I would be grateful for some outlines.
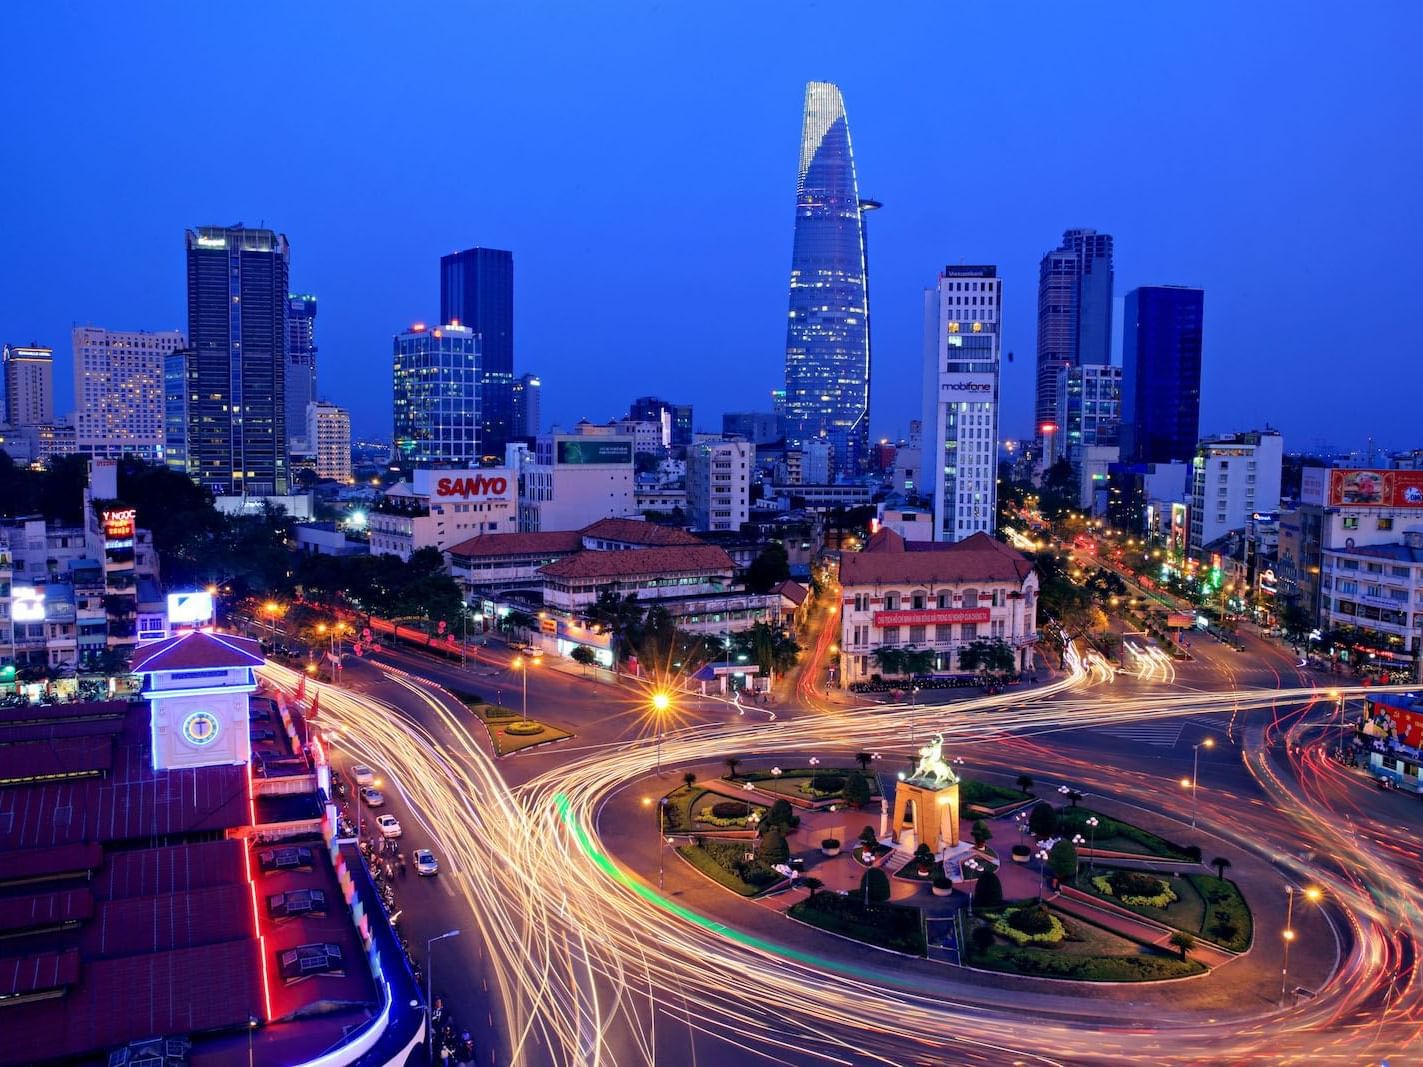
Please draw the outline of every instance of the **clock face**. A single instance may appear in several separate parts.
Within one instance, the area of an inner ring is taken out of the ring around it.
[[[197,711],[188,715],[183,721],[181,731],[185,740],[196,746],[205,746],[216,740],[220,731],[220,723],[216,716],[206,711]]]

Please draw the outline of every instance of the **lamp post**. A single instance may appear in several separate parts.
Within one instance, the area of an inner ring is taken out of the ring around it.
[[[658,839],[657,849],[658,853],[658,887],[661,892],[664,887],[664,857],[666,840],[665,835],[665,811],[668,801],[666,797],[662,797],[658,802],[658,815],[657,819]],[[653,798],[643,798],[644,806],[650,806]]]
[[[1073,881],[1075,886],[1078,879],[1080,868],[1080,857],[1077,853],[1077,850],[1084,841],[1084,838],[1078,833],[1073,836],[1072,841],[1074,848],[1074,856],[1075,860]]]
[[[658,691],[653,694],[650,702],[656,721],[656,773],[661,775],[661,750],[663,727],[666,715],[671,703],[670,696],[664,691]]]
[[[432,1018],[433,958],[432,954],[433,944],[441,940],[457,936],[461,933],[459,929],[454,929],[427,940],[426,968],[427,988],[426,1013],[427,1019],[427,1056],[433,1063],[433,1022]]]
[[[511,664],[521,672],[522,710],[521,716],[522,722],[527,723],[527,675],[531,660],[522,655],[516,655]]]
[[[1099,819],[1095,816],[1090,816],[1086,821],[1089,831],[1089,851],[1091,854],[1089,858],[1089,872],[1094,871],[1095,867],[1095,830],[1099,823]]]
[[[1040,904],[1043,898],[1044,880],[1045,869],[1049,854],[1047,848],[1040,848],[1035,855],[1039,862],[1039,871],[1040,875],[1038,895],[1038,900]]]
[[[1208,737],[1193,745],[1193,772],[1191,780],[1192,813],[1191,822],[1191,828],[1195,830],[1197,822],[1198,761],[1200,747],[1210,749],[1214,747],[1214,739]]]
[[[1292,914],[1294,889],[1293,885],[1287,885],[1287,915],[1285,927],[1282,935],[1284,942],[1284,950],[1282,970],[1282,978],[1279,1005],[1283,1007],[1286,992],[1289,956],[1289,950],[1296,933],[1292,930]]]
[[[919,691],[919,686],[911,684],[910,691],[910,735],[911,747],[916,743],[916,712],[917,712],[915,700],[916,696]]]
[[[983,868],[976,859],[970,858],[964,862],[964,868],[971,872],[976,883],[977,876]],[[968,915],[971,920],[973,916],[973,893],[968,891]]]

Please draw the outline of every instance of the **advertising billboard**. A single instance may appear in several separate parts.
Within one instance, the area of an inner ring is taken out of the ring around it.
[[[131,542],[134,536],[136,521],[136,511],[133,509],[107,510],[102,513],[104,539],[111,544],[115,542]]]
[[[1329,471],[1329,506],[1356,506],[1423,509],[1423,471],[1366,469],[1334,469]]]
[[[590,438],[560,439],[556,440],[556,462],[560,464],[577,465],[612,464],[627,465],[633,463],[633,443],[628,440]]]
[[[995,380],[993,374],[957,374],[941,380],[939,400],[944,403],[955,403],[979,401],[993,401],[995,393]]]
[[[42,622],[46,617],[44,591],[29,587],[14,586],[12,590],[11,616],[14,622]]]
[[[169,626],[201,626],[211,623],[214,617],[214,605],[212,595],[205,591],[171,593],[167,597],[167,610]]]
[[[412,475],[412,488],[417,495],[436,501],[512,501],[517,494],[517,480],[509,468],[478,468],[465,470],[442,470],[416,469]]]

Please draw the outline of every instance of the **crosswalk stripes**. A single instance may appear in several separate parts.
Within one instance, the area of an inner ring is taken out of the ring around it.
[[[1185,725],[1177,720],[1166,722],[1150,722],[1098,728],[1098,732],[1116,738],[1158,747],[1170,748],[1177,746]]]

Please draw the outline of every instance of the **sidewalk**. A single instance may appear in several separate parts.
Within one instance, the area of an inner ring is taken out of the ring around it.
[[[1156,947],[1168,952],[1176,952],[1169,939],[1174,929],[1101,900],[1072,887],[1063,886],[1058,894],[1049,899],[1056,909],[1135,941]],[[1213,969],[1235,959],[1236,955],[1199,937],[1192,952],[1193,958]]]

